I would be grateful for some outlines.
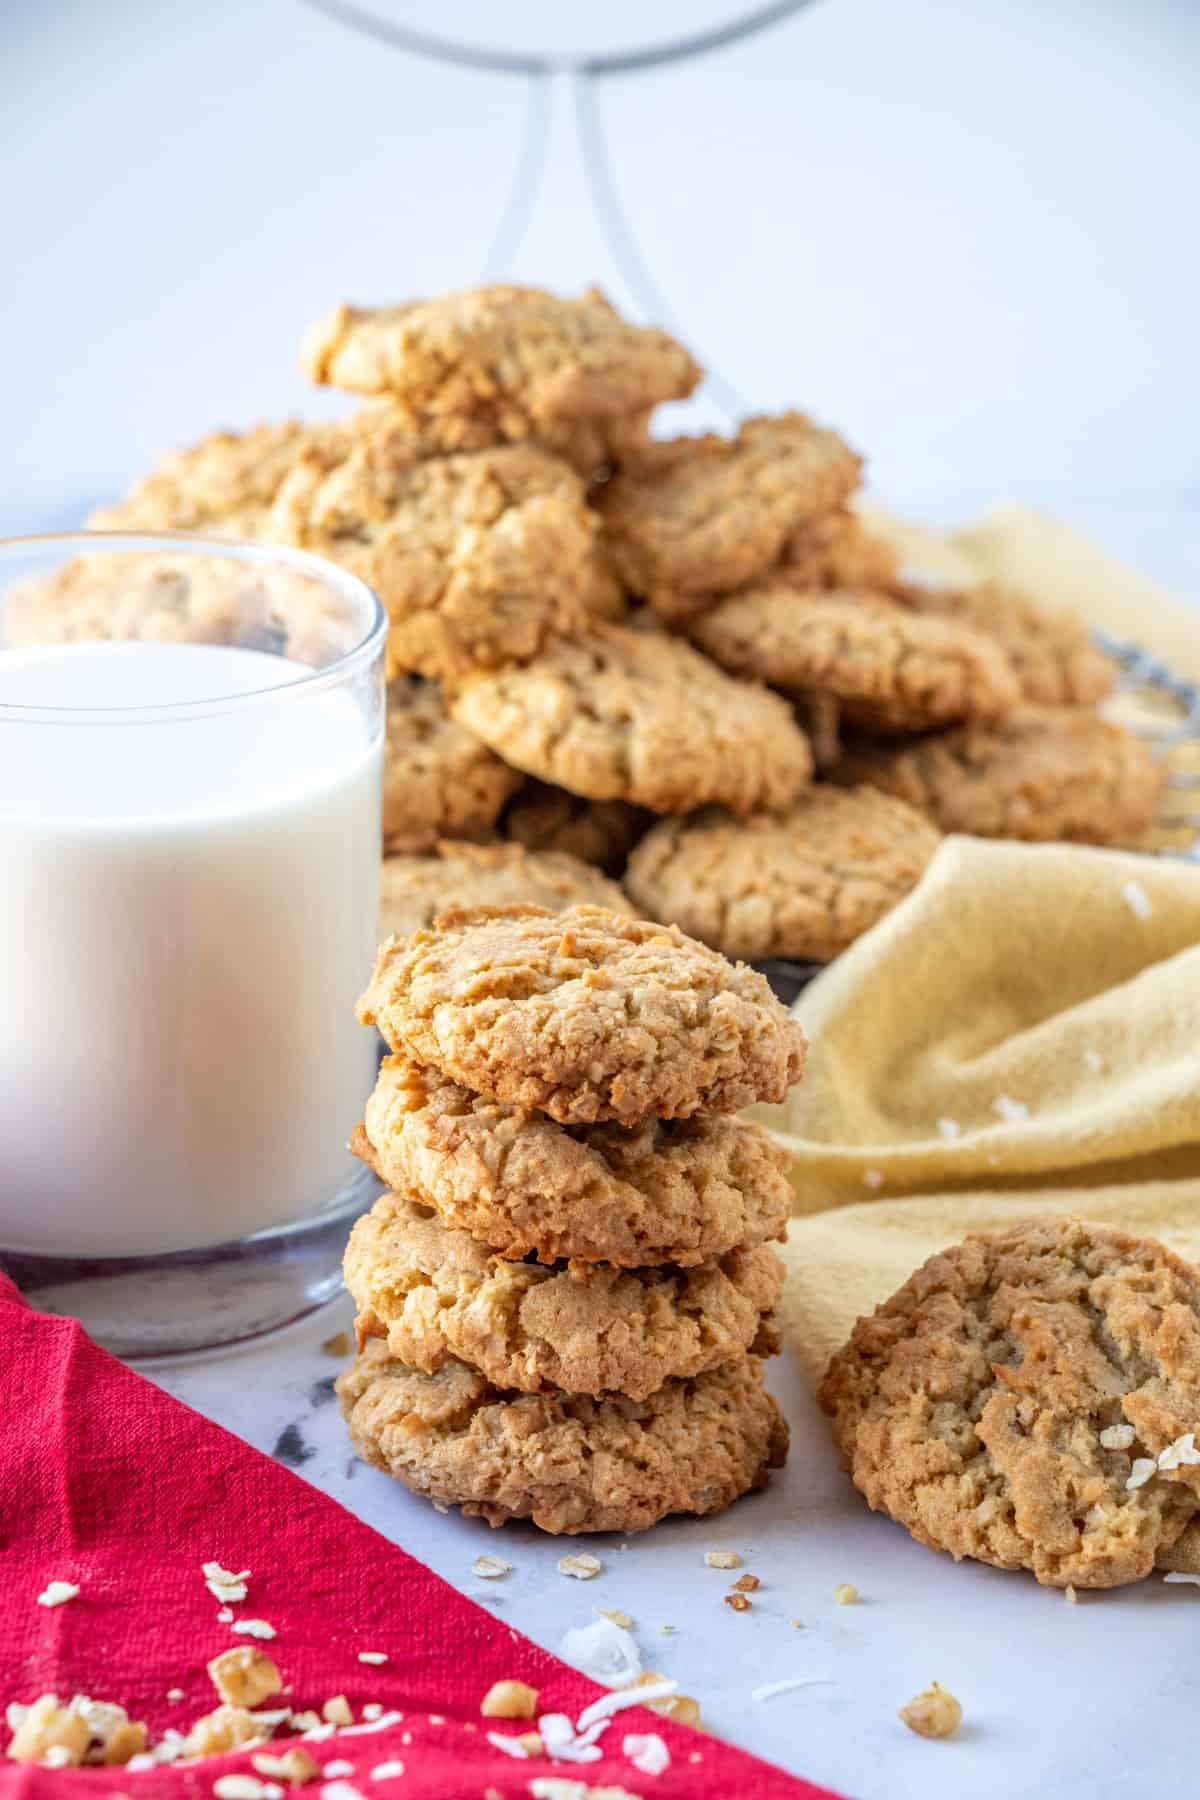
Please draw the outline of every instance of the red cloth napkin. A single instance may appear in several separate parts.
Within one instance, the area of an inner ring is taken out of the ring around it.
[[[605,1691],[484,1611],[306,1482],[190,1410],[95,1346],[76,1322],[35,1313],[0,1273],[0,1706],[51,1692],[119,1702],[157,1738],[168,1725],[183,1730],[218,1703],[204,1666],[217,1652],[255,1639],[233,1634],[200,1575],[206,1560],[250,1573],[248,1597],[233,1612],[269,1622],[277,1636],[263,1646],[280,1667],[288,1692],[278,1703],[318,1710],[327,1698],[344,1693],[360,1721],[364,1702],[404,1714],[381,1730],[352,1731],[304,1744],[319,1764],[351,1763],[353,1774],[323,1775],[294,1795],[354,1800],[335,1780],[369,1800],[476,1800],[534,1795],[534,1780],[554,1777],[643,1797],[747,1796],[759,1800],[822,1800],[823,1791],[720,1741],[636,1707],[618,1714],[598,1742],[604,1758],[591,1764],[513,1759],[488,1743],[488,1730],[514,1734],[531,1726],[480,1718],[480,1699],[494,1680],[520,1679],[539,1690],[538,1711],[577,1715]],[[253,1770],[249,1750],[188,1765],[59,1771],[0,1760],[1,1800],[52,1795],[209,1796],[220,1775]],[[659,1735],[670,1751],[670,1765],[656,1776],[639,1772],[621,1746],[627,1733]],[[54,1609],[36,1605],[36,1596],[55,1578],[78,1583],[79,1597]],[[388,1653],[382,1667],[359,1662],[363,1650]],[[372,1769],[400,1761],[404,1773],[373,1778]],[[272,1751],[293,1742],[280,1730]]]

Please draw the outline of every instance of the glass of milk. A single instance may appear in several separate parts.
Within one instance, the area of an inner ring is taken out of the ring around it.
[[[86,534],[0,541],[0,1260],[35,1306],[76,1315],[109,1347],[133,1358],[182,1353],[251,1337],[301,1315],[337,1291],[347,1223],[376,1190],[344,1148],[375,1077],[374,1042],[354,1018],[377,940],[386,618],[373,592],[345,571],[298,551],[180,537]]]

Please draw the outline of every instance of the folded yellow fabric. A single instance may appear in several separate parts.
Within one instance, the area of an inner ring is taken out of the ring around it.
[[[915,892],[817,979],[796,1005],[812,1046],[804,1079],[785,1104],[753,1113],[786,1141],[794,1157],[795,1218],[789,1232],[785,1330],[814,1377],[860,1313],[887,1296],[928,1254],[972,1230],[1038,1211],[1077,1211],[1164,1236],[1200,1260],[1200,869],[1182,862],[1103,850],[949,838]]]

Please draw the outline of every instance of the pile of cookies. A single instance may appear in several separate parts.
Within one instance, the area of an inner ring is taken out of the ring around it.
[[[366,399],[335,424],[286,423],[215,434],[171,457],[90,522],[102,529],[172,529],[277,541],[315,551],[367,579],[390,614],[384,930],[407,933],[463,898],[623,904],[611,882],[621,877],[639,915],[674,923],[730,956],[827,961],[913,888],[945,830],[1040,840],[1134,842],[1154,817],[1163,774],[1144,742],[1096,714],[1116,673],[1076,619],[1050,614],[1008,589],[919,578],[858,510],[862,460],[835,434],[797,411],[745,420],[734,434],[651,440],[653,408],[689,396],[703,371],[667,332],[625,322],[595,290],[568,300],[532,288],[493,286],[395,306],[336,309],[309,332],[301,357],[309,378]],[[77,564],[8,614],[17,641],[88,633],[202,635],[214,628],[184,581],[157,582],[149,596],[96,597],[94,574]],[[288,620],[280,622],[290,655],[312,654]]]
[[[548,1532],[638,1531],[670,1513],[710,1514],[761,1485],[786,1454],[787,1428],[762,1382],[763,1358],[779,1349],[775,1312],[784,1270],[769,1242],[783,1235],[791,1197],[784,1153],[758,1128],[731,1115],[756,1099],[780,1101],[803,1069],[805,1039],[761,975],[680,934],[594,905],[565,910],[518,906],[447,911],[431,929],[383,944],[359,1014],[391,1047],[352,1145],[389,1188],[353,1228],[344,1265],[356,1309],[360,1352],[337,1388],[359,1454],[429,1498],[492,1522],[528,1517]]]

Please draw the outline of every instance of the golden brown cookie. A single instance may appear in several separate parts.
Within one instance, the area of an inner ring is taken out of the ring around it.
[[[931,1548],[1009,1568],[1029,1568],[1045,1585],[1109,1587],[1144,1578],[1200,1508],[1200,1453],[1193,1444],[1200,1413],[1200,1275],[1158,1243],[1079,1220],[1022,1222],[993,1237],[978,1235],[932,1258],[870,1317],[861,1319],[825,1376],[819,1395],[851,1477],[875,1510],[885,1511]]]
[[[463,681],[451,699],[452,715],[511,764],[558,786],[595,800],[617,800],[663,812],[683,812],[713,801],[739,814],[789,805],[813,772],[809,747],[786,702],[757,685],[733,679],[691,647],[663,632],[597,625],[584,636],[556,641],[524,667],[477,673]]]
[[[684,348],[662,330],[626,323],[596,288],[569,300],[535,288],[499,284],[383,308],[339,306],[310,329],[302,350],[301,365],[310,379],[364,393],[392,395],[419,414],[483,420],[510,441],[543,435],[547,428],[571,422],[627,420],[666,400],[686,398],[703,373]]]
[[[476,1369],[450,1361],[435,1375],[421,1374],[390,1357],[383,1341],[371,1340],[336,1383],[354,1446],[364,1459],[441,1505],[454,1505],[497,1526],[512,1518],[528,1518],[551,1534],[643,1530],[671,1513],[711,1514],[765,1484],[770,1469],[782,1466],[787,1454],[788,1430],[773,1399],[763,1389],[761,1363],[748,1357],[686,1381],[670,1381],[642,1402],[615,1395],[600,1400],[563,1393],[513,1396],[496,1390]]]
[[[683,617],[712,598],[753,581],[779,560],[791,538],[808,523],[841,506],[859,481],[861,460],[834,434],[796,412],[746,420],[732,440],[713,435],[651,444],[602,489],[598,500],[611,553],[630,590],[650,600],[666,617]]]
[[[388,1193],[356,1221],[345,1254],[345,1281],[357,1307],[359,1339],[384,1338],[393,1357],[430,1375],[456,1358],[479,1370],[499,1388],[535,1393],[561,1388],[575,1394],[618,1393],[643,1400],[669,1379],[692,1377],[751,1351],[768,1356],[779,1348],[774,1312],[782,1285],[783,1263],[768,1246],[730,1251],[722,1259],[684,1268],[621,1269],[607,1264],[547,1266],[504,1259],[464,1231],[446,1227],[431,1209],[404,1194]]]
[[[855,593],[802,594],[782,585],[770,585],[725,598],[687,622],[690,638],[725,669],[788,689],[815,689],[837,697],[847,718],[876,729],[912,731],[966,718],[995,719],[1010,711],[1019,702],[1018,684],[1004,651],[980,632],[939,619],[919,617],[879,596]]]
[[[555,912],[587,902],[632,916],[634,910],[618,885],[592,866],[564,852],[528,852],[518,844],[478,844],[443,840],[426,854],[396,854],[384,858],[381,876],[380,934],[404,938],[430,925],[435,916],[451,907],[499,906],[514,903],[531,903]]]
[[[991,583],[964,589],[907,585],[899,591],[903,601],[919,614],[963,624],[994,639],[1006,653],[1015,672],[1023,700],[1031,704],[1089,706],[1106,697],[1117,683],[1117,666],[1092,643],[1083,620],[1070,613],[1045,609],[1016,589]]]
[[[167,455],[149,474],[135,483],[121,501],[94,511],[88,519],[90,529],[112,531],[181,531],[253,539],[265,535],[270,508],[283,481],[304,447],[336,434],[336,427],[313,427],[291,420],[275,424],[260,424],[244,432],[216,431],[186,448]]]
[[[664,820],[654,827],[634,852],[625,876],[626,889],[642,913],[676,925],[731,957],[760,960],[773,957],[828,962],[872,926],[917,884],[941,837],[921,812],[867,787],[846,790],[820,785],[810,789],[788,813],[737,821],[714,808],[686,820]]]
[[[387,726],[384,757],[384,842],[393,853],[431,850],[441,838],[477,839],[491,831],[507,799],[521,783],[520,775],[506,766],[494,753],[450,717],[440,685],[402,674],[389,683],[387,694]]]
[[[628,1129],[613,1123],[565,1128],[537,1111],[491,1101],[403,1055],[386,1057],[351,1147],[389,1186],[412,1194],[434,1208],[446,1225],[466,1230],[506,1257],[610,1263],[628,1268],[672,1263],[687,1267],[783,1236],[792,1200],[787,1154],[757,1126],[721,1114],[665,1121],[652,1118]]]
[[[516,1106],[539,1108],[566,1125],[611,1120],[630,1126],[647,1117],[684,1118],[703,1112],[734,1112],[755,1100],[780,1101],[802,1072],[806,1039],[758,973],[724,958],[674,929],[629,919],[599,907],[581,906],[557,915],[535,906],[448,912],[408,941],[384,943],[358,1012],[363,1024],[377,1025],[388,1043],[475,1091]]]
[[[590,800],[529,777],[504,811],[500,829],[504,836],[531,850],[563,850],[616,876],[623,870],[631,849],[651,823],[652,814],[623,800]]]
[[[1070,841],[1117,844],[1136,840],[1152,823],[1165,782],[1165,772],[1146,743],[1123,728],[1076,708],[1026,709],[993,726],[971,725],[902,745],[858,745],[849,750],[832,773],[838,782],[866,782],[907,802],[928,815],[943,831],[1033,841]]]
[[[852,507],[842,506],[805,523],[789,537],[771,577],[802,591],[853,590],[889,593],[898,581],[898,563],[893,549],[871,531]]]
[[[448,680],[476,667],[533,656],[551,632],[579,624],[592,578],[591,553],[595,527],[579,478],[559,459],[528,445],[432,458],[388,427],[355,436],[347,454],[344,443],[304,451],[281,487],[271,514],[270,535],[338,562],[374,586],[390,615],[390,667]]]

